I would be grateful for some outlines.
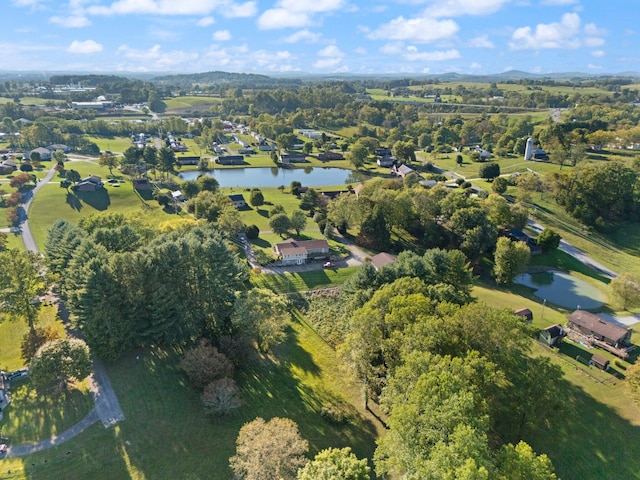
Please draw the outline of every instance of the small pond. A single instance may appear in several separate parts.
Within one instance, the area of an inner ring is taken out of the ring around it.
[[[567,273],[559,271],[551,270],[552,271],[530,274],[528,273],[519,275],[514,279],[514,283],[526,286],[535,289],[534,295],[539,298],[543,299],[560,306],[570,309],[593,309],[598,308],[606,302],[606,296],[599,290],[590,284]]]
[[[288,187],[292,181],[298,181],[304,186],[314,187],[340,185],[347,183],[355,183],[359,180],[354,178],[353,171],[334,167],[312,167],[308,166],[303,168],[284,168],[270,167],[219,169],[207,172],[193,171],[182,172],[178,175],[184,180],[194,180],[203,174],[216,178],[221,187],[277,187],[281,185]]]

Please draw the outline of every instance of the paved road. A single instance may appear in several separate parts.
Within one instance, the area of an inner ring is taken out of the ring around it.
[[[79,422],[59,435],[54,436],[49,439],[35,443],[12,446],[8,447],[6,457],[19,457],[48,449],[61,444],[71,439],[79,434],[98,421],[99,417],[95,407]]]
[[[69,429],[61,434],[40,442],[9,447],[6,456],[21,456],[40,451],[61,444],[74,437],[99,420],[107,427],[114,425],[125,418],[102,362],[98,359],[94,359],[92,373],[89,378],[89,387],[94,399],[95,406],[85,418]],[[53,178],[56,172],[55,168],[51,168],[45,177],[29,192],[22,198],[25,200],[19,210],[20,220],[19,230],[26,249],[35,253],[40,253],[28,226],[28,210],[36,193]],[[59,316],[65,324],[70,335],[80,336],[79,332],[75,332],[70,328],[69,313],[64,302],[56,296],[52,296],[51,300],[57,306]]]
[[[617,273],[604,266],[599,262],[585,254],[583,251],[563,240],[560,241],[559,249],[577,259],[582,263],[611,278],[616,278]],[[544,227],[540,224],[531,219],[527,220],[527,224],[539,234],[544,230]]]

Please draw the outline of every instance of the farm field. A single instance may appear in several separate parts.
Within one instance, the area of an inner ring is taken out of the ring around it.
[[[222,97],[193,96],[181,96],[179,97],[173,97],[165,98],[164,100],[168,110],[182,109],[189,108],[214,105],[222,102]]]
[[[111,151],[115,153],[122,153],[128,148],[132,145],[131,139],[128,137],[103,137],[89,136],[88,140],[98,145],[98,146],[102,152],[107,151]]]

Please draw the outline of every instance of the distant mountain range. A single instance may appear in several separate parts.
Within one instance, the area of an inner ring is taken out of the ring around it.
[[[575,81],[599,78],[629,78],[640,79],[640,72],[631,71],[615,73],[604,73],[596,74],[580,72],[534,73],[515,70],[511,70],[500,73],[484,75],[453,73],[435,74],[382,73],[376,74],[364,74],[344,73],[322,74],[299,72],[273,73],[264,74],[227,72],[217,71],[184,74],[153,72],[140,73],[136,72],[103,72],[35,71],[0,71],[0,81],[33,81],[48,82],[52,77],[69,76],[80,77],[84,75],[97,77],[104,76],[112,76],[156,82],[174,85],[189,85],[200,84],[204,85],[219,84],[225,84],[242,86],[259,84],[264,86],[289,84],[303,82],[321,81],[390,80],[395,79],[438,80],[442,82],[473,82],[484,83],[523,79],[532,80],[571,80]]]

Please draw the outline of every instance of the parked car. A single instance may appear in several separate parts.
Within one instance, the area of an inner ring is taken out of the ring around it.
[[[27,377],[28,375],[28,370],[27,368],[23,368],[15,371],[10,372],[4,375],[9,382],[23,379]]]
[[[325,268],[331,268],[335,265],[332,262],[328,261],[329,262],[325,262],[323,266]]]
[[[6,455],[8,447],[6,444],[0,444],[0,458],[4,457],[4,455]]]

